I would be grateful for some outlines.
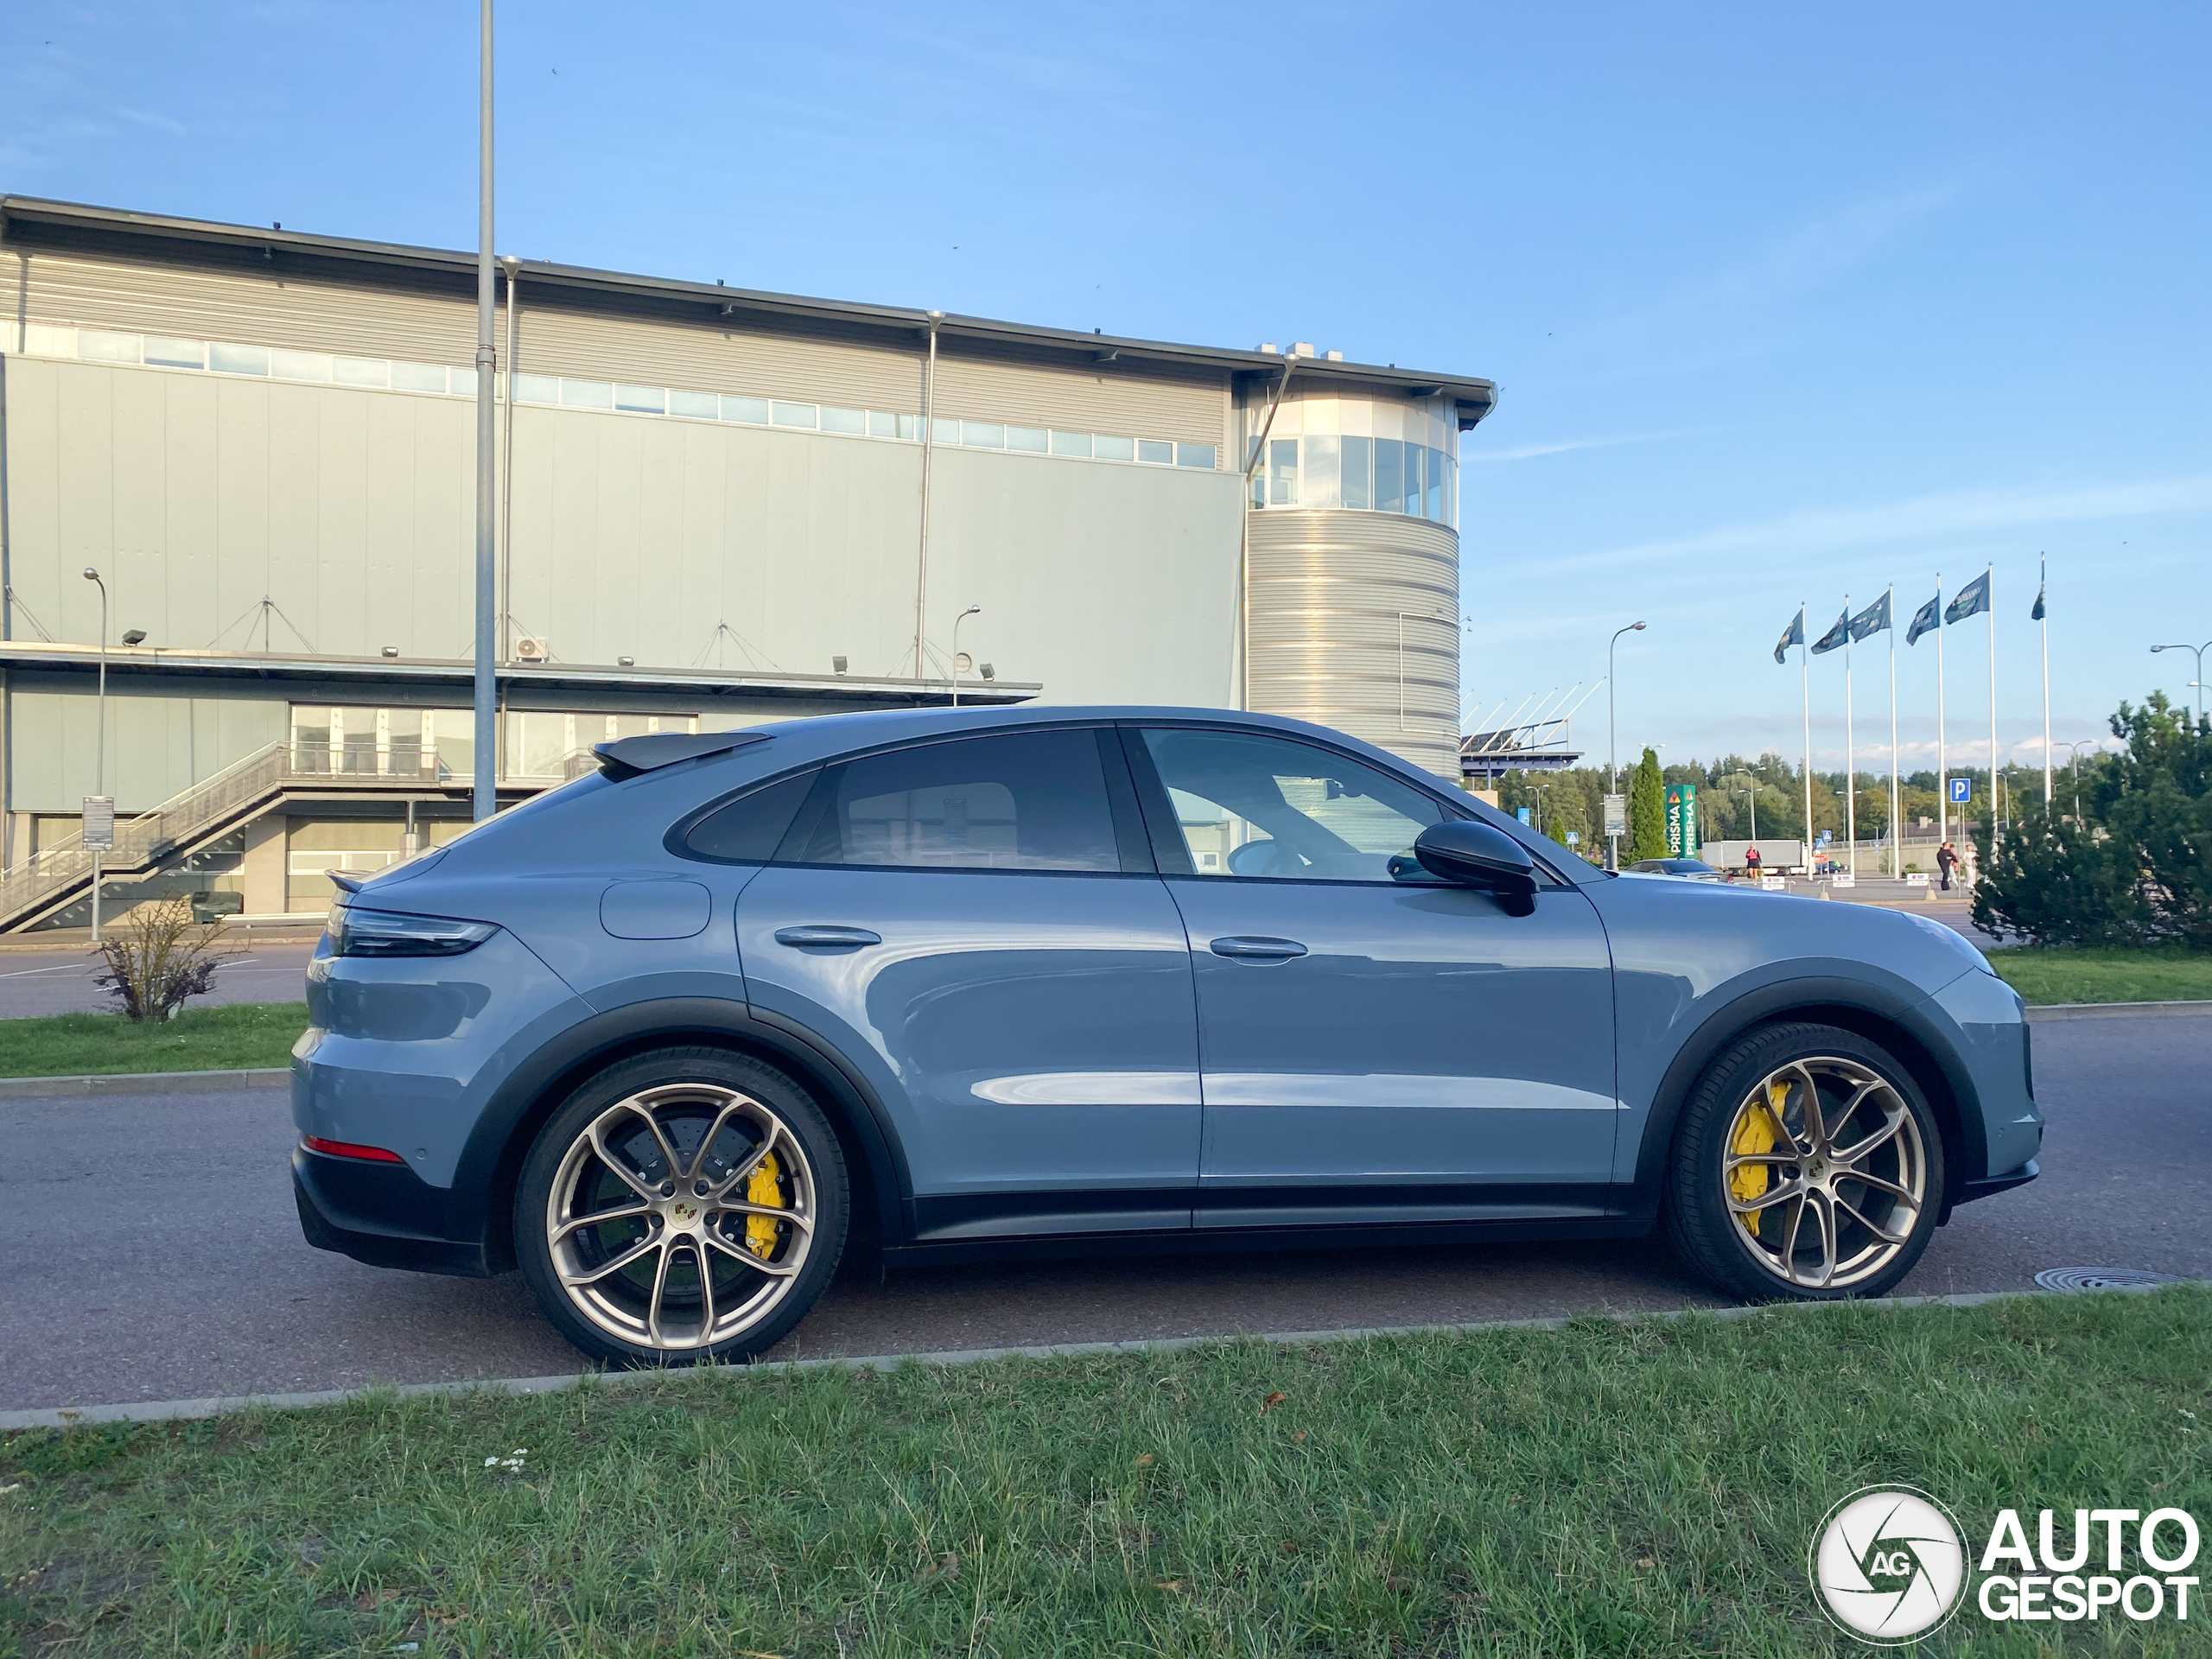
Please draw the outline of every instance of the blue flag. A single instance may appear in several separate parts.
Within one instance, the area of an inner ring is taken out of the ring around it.
[[[1944,620],[1947,624],[1954,624],[1991,609],[1991,573],[1986,570],[1983,575],[1968,583],[1959,591],[1945,612]]]
[[[1805,613],[1802,606],[1775,646],[1774,659],[1778,665],[1785,661],[1785,653],[1789,647],[1805,644]]]
[[[1813,654],[1821,654],[1841,647],[1850,637],[1850,620],[1847,607],[1834,626],[1809,648]]]
[[[1886,591],[1883,598],[1851,620],[1849,626],[1850,636],[1853,642],[1862,642],[1874,633],[1890,629],[1891,626],[1890,595]]]
[[[1916,644],[1917,639],[1938,627],[1941,620],[1940,593],[1924,604],[1916,612],[1908,626],[1907,632],[1907,645]]]

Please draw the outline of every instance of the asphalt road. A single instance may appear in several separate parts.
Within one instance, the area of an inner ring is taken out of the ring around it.
[[[462,1281],[372,1269],[306,1247],[296,1229],[286,1160],[294,1132],[282,1093],[0,1101],[0,1409],[575,1371],[581,1357],[542,1323],[519,1280]],[[1130,1259],[938,1270],[836,1285],[780,1355],[874,1354],[996,1345],[1466,1320],[1690,1305],[1710,1300],[1649,1242]],[[2038,1090],[2050,1122],[2041,1182],[1961,1210],[1902,1288],[1908,1295],[2024,1287],[2045,1267],[2130,1268],[2212,1276],[2212,1016],[2046,1023],[2035,1033]]]
[[[10,950],[0,955],[0,1020],[112,1008],[111,1000],[94,982],[103,962],[86,944],[79,943],[49,950]],[[240,949],[219,969],[213,993],[191,1000],[194,1007],[238,1002],[298,1001],[305,998],[304,975],[315,943],[310,938],[263,943]]]

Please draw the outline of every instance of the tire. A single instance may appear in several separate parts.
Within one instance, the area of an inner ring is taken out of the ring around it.
[[[1841,1300],[1884,1295],[1910,1272],[1924,1251],[1942,1211],[1945,1173],[1942,1138],[1933,1113],[1907,1070],[1879,1046],[1844,1029],[1795,1023],[1756,1030],[1715,1059],[1694,1090],[1678,1123],[1662,1210],[1669,1242],[1686,1263],[1723,1293],[1745,1301]],[[1808,1125],[1804,1103],[1809,1082],[1818,1121]]]
[[[524,1163],[515,1199],[514,1234],[520,1268],[547,1319],[583,1351],[621,1368],[744,1362],[772,1346],[802,1320],[836,1273],[850,1215],[847,1175],[837,1138],[813,1098],[789,1077],[764,1063],[717,1048],[685,1047],[653,1051],[618,1063],[577,1089],[543,1128]]]

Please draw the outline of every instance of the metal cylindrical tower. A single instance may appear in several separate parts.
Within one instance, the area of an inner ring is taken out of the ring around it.
[[[1303,396],[1294,378],[1269,430],[1248,510],[1249,702],[1253,709],[1314,721],[1359,737],[1452,781],[1458,782],[1460,614],[1458,596],[1457,418],[1445,399],[1348,396],[1333,388]],[[1265,418],[1265,388],[1245,410],[1249,444]]]

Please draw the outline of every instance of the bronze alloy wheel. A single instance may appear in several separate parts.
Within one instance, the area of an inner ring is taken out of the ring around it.
[[[1930,1243],[1946,1195],[1947,1147],[1939,1119],[1910,1069],[1867,1035],[1806,1021],[1755,1027],[1714,1057],[1689,1090],[1676,1119],[1660,1207],[1660,1221],[1678,1256],[1719,1290],[1746,1300],[1822,1300],[1885,1295],[1910,1273]]]
[[[606,1106],[575,1131],[551,1180],[544,1212],[544,1237],[560,1289],[576,1314],[595,1330],[630,1347],[679,1357],[728,1344],[769,1320],[792,1291],[812,1249],[820,1210],[812,1165],[792,1128],[763,1101],[739,1088],[686,1080],[647,1087]]]
[[[1727,1206],[1752,1261],[1786,1287],[1816,1291],[1850,1291],[1884,1273],[1913,1242],[1930,1192],[1929,1156],[1919,1119],[1896,1087],[1867,1064],[1838,1055],[1814,1055],[1789,1060],[1770,1071],[1739,1099],[1723,1139],[1722,1173]]]

